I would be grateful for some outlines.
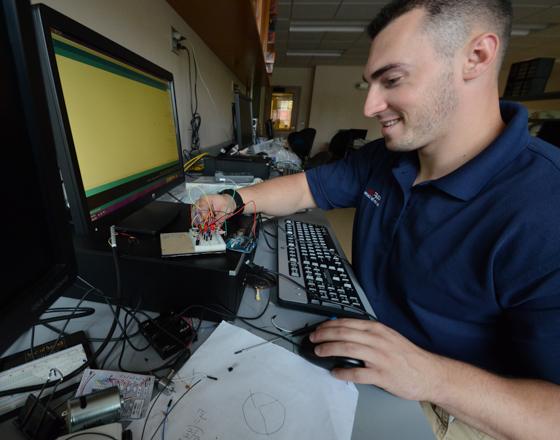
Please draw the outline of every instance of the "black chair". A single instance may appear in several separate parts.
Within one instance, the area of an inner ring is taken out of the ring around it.
[[[543,122],[536,137],[538,137],[560,148],[560,120],[548,120]]]
[[[311,168],[345,158],[352,149],[354,138],[354,136],[351,130],[339,130],[332,138],[329,144],[328,150],[320,152],[315,155],[308,160],[305,165],[305,169]]]
[[[310,153],[316,133],[316,130],[313,128],[306,128],[302,130],[297,132],[293,132],[289,134],[287,140],[290,147],[295,154],[304,162],[306,161]]]
[[[350,129],[351,132],[354,140],[360,139],[364,139],[365,140],[367,135],[368,129]]]
[[[270,141],[270,139],[274,139],[273,121],[272,119],[268,119],[265,123],[265,128],[267,137]]]

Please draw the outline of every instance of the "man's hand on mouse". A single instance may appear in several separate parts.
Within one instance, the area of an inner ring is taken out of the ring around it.
[[[378,322],[353,319],[338,319],[322,323],[310,336],[310,340],[317,345],[314,352],[320,356],[340,356],[360,359],[365,362],[365,368],[337,369],[331,372],[336,378],[357,383],[372,384],[405,399],[430,401],[430,396],[435,393],[444,373],[442,358],[420,348],[392,329]]]

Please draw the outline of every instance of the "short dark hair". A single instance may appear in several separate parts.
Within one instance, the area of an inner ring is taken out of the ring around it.
[[[508,45],[511,32],[513,10],[510,0],[394,0],[381,10],[377,16],[372,20],[367,29],[369,35],[372,40],[393,21],[403,15],[415,9],[425,9],[427,16],[427,28],[435,35],[441,37],[436,39],[437,48],[446,56],[451,56],[455,54],[456,50],[464,44],[475,22],[487,23],[492,31],[498,35],[502,44],[498,60],[498,67],[501,65]]]

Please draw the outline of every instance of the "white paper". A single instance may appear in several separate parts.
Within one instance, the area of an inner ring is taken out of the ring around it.
[[[165,438],[191,440],[239,439],[248,440],[269,437],[276,440],[285,439],[307,439],[336,440],[350,439],[358,397],[358,391],[353,384],[337,380],[327,371],[314,365],[285,349],[270,343],[248,350],[236,355],[235,351],[258,343],[264,340],[246,331],[223,321],[209,338],[195,353],[174,378],[175,390],[171,396],[160,395],[151,412],[146,424],[144,439],[162,438],[162,430],[165,425]],[[140,438],[145,420],[138,420],[129,425],[134,438]],[[166,410],[176,404],[164,422]],[[188,393],[183,393],[200,379]],[[219,380],[208,379],[209,375]]]

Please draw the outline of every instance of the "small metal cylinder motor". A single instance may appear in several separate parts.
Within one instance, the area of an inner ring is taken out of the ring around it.
[[[123,403],[118,387],[114,386],[106,389],[82,396],[73,398],[68,401],[66,419],[67,427],[69,433],[80,431],[87,428],[112,423],[118,421],[120,417]]]

